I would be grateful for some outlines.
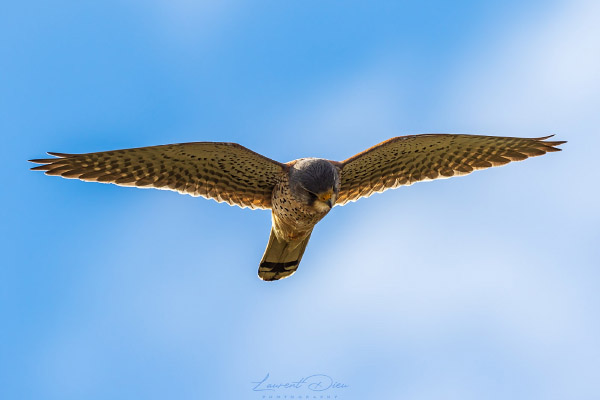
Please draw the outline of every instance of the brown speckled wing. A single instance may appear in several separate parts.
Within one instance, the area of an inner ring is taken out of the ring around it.
[[[198,142],[147,147],[81,154],[47,153],[58,158],[36,159],[29,161],[42,164],[31,170],[44,170],[47,175],[57,175],[67,178],[77,178],[81,180],[113,183],[118,185],[171,190],[194,196],[200,196],[242,207],[267,209],[271,207],[271,195],[274,187],[282,172],[286,169],[285,165],[274,161],[237,144],[227,143]]]
[[[524,138],[443,134],[424,134],[398,137],[381,143],[338,164],[341,169],[341,188],[336,205],[341,205],[378,192],[404,185],[410,185],[416,182],[465,175],[477,170],[498,166],[555,151],[561,151],[556,147],[565,141],[545,141],[551,136],[539,138]]]

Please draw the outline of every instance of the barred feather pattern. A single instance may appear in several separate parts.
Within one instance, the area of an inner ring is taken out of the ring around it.
[[[31,170],[43,170],[48,175],[55,175],[89,181],[112,183],[117,185],[170,190],[194,196],[200,196],[242,207],[266,209],[271,208],[271,198],[274,187],[286,171],[288,167],[234,143],[197,142],[146,147],[82,154],[48,153],[56,158],[35,159],[29,161],[41,164]]]
[[[425,134],[398,137],[387,140],[336,165],[341,169],[341,187],[336,205],[343,205],[385,190],[422,181],[465,175],[474,171],[502,165],[551,152],[560,151],[556,146],[567,142],[561,141],[547,141],[551,136],[536,138],[525,138],[446,134]]]

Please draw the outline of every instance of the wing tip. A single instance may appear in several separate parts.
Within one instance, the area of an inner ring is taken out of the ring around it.
[[[35,171],[46,171],[51,168],[50,167],[49,164],[42,164],[44,165],[40,165],[33,167],[31,167],[30,170]]]
[[[47,154],[55,157],[62,158],[66,158],[72,156],[72,154],[67,153],[51,152],[47,152]]]
[[[47,154],[54,157],[55,158],[38,158],[26,160],[29,162],[39,164],[48,164],[60,160],[58,159],[66,158],[72,156],[72,154],[65,153],[51,152],[46,152],[46,155]]]
[[[545,152],[555,152],[562,151],[562,149],[558,147],[556,147],[564,144],[568,142],[567,141],[561,140],[554,140],[552,141],[546,140],[555,136],[553,133],[552,135],[545,136],[543,137],[535,138],[533,139],[543,146],[543,148],[539,149]]]

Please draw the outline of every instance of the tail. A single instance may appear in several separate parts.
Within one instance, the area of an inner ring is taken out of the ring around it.
[[[270,281],[282,279],[291,276],[297,269],[302,257],[310,237],[310,233],[302,240],[286,242],[282,241],[277,238],[272,227],[270,234],[270,238],[260,264],[258,272],[259,278],[265,281]]]

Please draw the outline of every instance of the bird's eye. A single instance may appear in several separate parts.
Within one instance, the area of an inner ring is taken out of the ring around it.
[[[311,197],[311,198],[315,198],[318,196],[315,193],[309,190],[305,187],[302,185],[300,185],[301,188],[308,193]]]

